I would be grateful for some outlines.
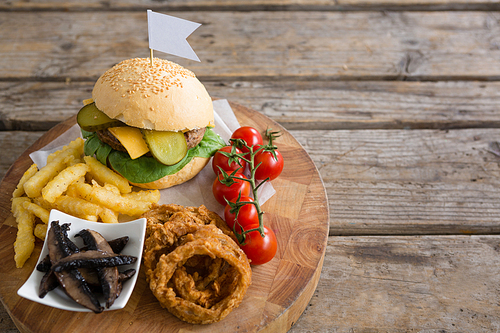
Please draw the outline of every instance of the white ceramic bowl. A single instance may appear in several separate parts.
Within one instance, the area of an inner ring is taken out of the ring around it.
[[[89,221],[74,217],[57,210],[51,210],[50,215],[50,221],[59,221],[60,226],[64,223],[70,223],[70,228],[68,234],[71,240],[79,247],[84,246],[80,237],[73,236],[83,229],[89,229],[99,232],[106,240],[110,240],[125,236],[129,236],[129,241],[121,253],[137,257],[137,261],[131,265],[120,266],[118,271],[123,271],[127,269],[134,268],[136,272],[133,277],[123,283],[123,288],[119,296],[111,307],[104,311],[121,309],[125,307],[131,295],[136,283],[139,272],[143,249],[146,226],[146,218],[115,224],[109,224]],[[18,295],[35,302],[56,308],[70,311],[85,312],[90,312],[92,311],[80,305],[68,297],[60,287],[50,291],[43,299],[38,296],[39,285],[44,273],[39,271],[35,268],[31,275],[25,283],[18,291]],[[45,241],[38,262],[44,259],[48,253],[47,245]],[[104,307],[104,299],[99,295],[97,296]]]

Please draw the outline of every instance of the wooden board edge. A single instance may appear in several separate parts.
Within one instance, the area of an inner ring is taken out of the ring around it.
[[[76,120],[76,114],[55,126],[50,130],[39,138],[28,148],[20,155],[7,171],[0,183],[0,188],[5,189],[0,195],[0,202],[10,202],[12,193],[16,187],[18,181],[26,170],[27,170],[32,163],[29,155],[33,152],[43,147],[51,142],[61,134],[61,132],[65,132],[75,124]],[[0,225],[4,224],[6,219],[11,215],[10,206],[0,206]],[[8,180],[10,179],[16,179],[15,183]]]
[[[307,306],[318,284],[326,251],[326,246],[330,221],[328,199],[323,181],[320,174],[311,158],[308,156],[310,163],[314,166],[314,170],[316,174],[315,181],[321,184],[323,195],[326,201],[325,230],[323,252],[316,264],[316,269],[312,275],[310,275],[309,281],[300,294],[288,308],[267,327],[263,328],[265,332],[276,332],[276,328],[280,331],[288,331],[296,321],[302,314],[304,310]],[[76,115],[59,124],[33,143],[16,161],[9,169],[0,185],[9,187],[8,194],[9,198],[4,198],[10,200],[10,195],[17,184],[10,182],[4,184],[5,178],[9,175],[11,179],[19,179],[30,164],[29,154],[41,148],[52,141],[73,126],[76,122]],[[253,118],[251,110],[240,104],[229,102],[231,107],[248,116],[249,120]],[[26,327],[21,323],[7,310],[9,314],[20,331],[28,331]],[[10,214],[10,206],[7,214],[5,214],[0,210],[1,226],[5,221]],[[271,127],[278,128],[282,128],[282,126],[270,119],[267,119]],[[296,139],[287,131],[287,133],[300,148],[304,149]],[[259,113],[258,117],[267,117]]]
[[[303,313],[310,301],[318,285],[324,261],[324,253],[323,255],[317,269],[313,275],[309,283],[303,291],[291,306],[286,310],[285,310],[281,316],[277,318],[259,332],[262,333],[266,333],[287,332],[297,321]]]

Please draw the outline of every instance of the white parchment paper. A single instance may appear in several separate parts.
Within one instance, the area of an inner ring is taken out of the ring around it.
[[[223,216],[224,207],[217,202],[213,196],[212,191],[212,185],[215,178],[215,174],[212,169],[210,162],[200,173],[188,182],[166,189],[160,191],[161,195],[160,204],[177,204],[185,206],[196,206],[204,205],[209,209]],[[214,131],[218,134],[228,143],[233,131],[240,127],[239,123],[227,100],[222,99],[213,101],[215,117],[215,126]],[[45,166],[47,156],[78,137],[82,137],[79,125],[75,125],[46,146],[39,150],[30,154],[31,159],[41,168]],[[264,203],[276,193],[271,183],[269,181],[259,188],[258,196],[260,205]]]

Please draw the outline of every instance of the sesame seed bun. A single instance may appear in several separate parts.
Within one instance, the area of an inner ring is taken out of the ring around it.
[[[214,125],[213,105],[210,97],[204,86],[196,77],[194,73],[177,64],[164,59],[154,58],[152,66],[149,58],[136,58],[122,61],[104,73],[97,81],[92,92],[92,97],[98,109],[103,112],[111,118],[117,119],[132,127],[164,131],[186,131]]]
[[[210,158],[195,157],[183,168],[181,170],[174,174],[166,176],[153,182],[137,184],[135,183],[131,183],[132,185],[143,188],[148,189],[163,189],[171,187],[177,185],[181,184],[191,179],[201,171],[209,162]]]
[[[175,63],[155,57],[152,64],[150,58],[136,58],[122,61],[105,72],[95,83],[92,93],[92,98],[97,108],[111,118],[119,120],[132,127],[160,131],[181,131],[185,132],[215,126],[212,100],[202,83],[197,79],[194,73]],[[205,167],[210,158],[195,157],[176,174],[168,175],[153,182],[138,184],[128,181],[133,185],[143,188],[154,189],[162,189],[183,183],[191,179]]]

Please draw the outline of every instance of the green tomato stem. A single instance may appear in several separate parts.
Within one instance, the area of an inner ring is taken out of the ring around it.
[[[256,170],[260,165],[255,166],[255,156],[260,150],[264,149],[264,145],[260,147],[254,151],[254,146],[249,146],[242,140],[238,140],[238,143],[246,147],[249,151],[250,158],[240,157],[248,163],[250,174],[250,178],[243,178],[230,175],[229,178],[242,180],[250,183],[252,194],[255,201],[249,202],[254,205],[257,211],[259,222],[259,227],[254,229],[244,230],[240,233],[234,231],[240,244],[244,243],[246,236],[249,232],[258,231],[262,237],[265,237],[263,219],[263,215],[264,213],[261,208],[258,199],[257,190],[267,179],[257,185],[255,178],[255,174]],[[238,210],[246,203],[239,202],[238,198]]]
[[[252,147],[246,147],[249,149],[250,157],[249,166],[250,174],[250,178],[246,180],[250,183],[253,196],[254,200],[252,203],[256,208],[258,215],[259,222],[259,226],[258,230],[262,237],[264,237],[263,218],[264,213],[261,208],[259,203],[258,198],[257,192],[258,188],[262,183],[257,186],[255,179],[255,173],[257,168],[260,164],[256,168],[255,163],[255,155],[261,148],[254,152]],[[251,230],[243,231],[244,235],[250,232],[256,230],[254,229]]]
[[[264,183],[270,180],[269,176],[257,185],[255,178],[256,169],[262,164],[260,162],[256,167],[255,162],[255,157],[258,152],[262,150],[269,150],[274,152],[273,140],[281,135],[279,132],[272,132],[270,128],[266,130],[266,135],[269,141],[267,145],[263,145],[254,151],[254,146],[248,146],[244,140],[238,139],[233,141],[236,145],[243,146],[249,150],[250,159],[249,159],[239,154],[237,157],[241,158],[248,163],[250,174],[250,178],[247,179],[230,175],[229,178],[234,179],[238,179],[249,182],[250,184],[254,201],[250,202],[240,202],[240,195],[237,201],[237,214],[239,213],[239,209],[245,204],[250,203],[254,205],[258,214],[259,226],[260,227],[248,230],[243,230],[240,234],[236,230],[236,225],[233,230],[240,244],[244,243],[247,233],[255,231],[259,231],[260,235],[264,238],[265,237],[263,220],[263,215],[264,213],[261,208],[258,199],[257,191]]]

